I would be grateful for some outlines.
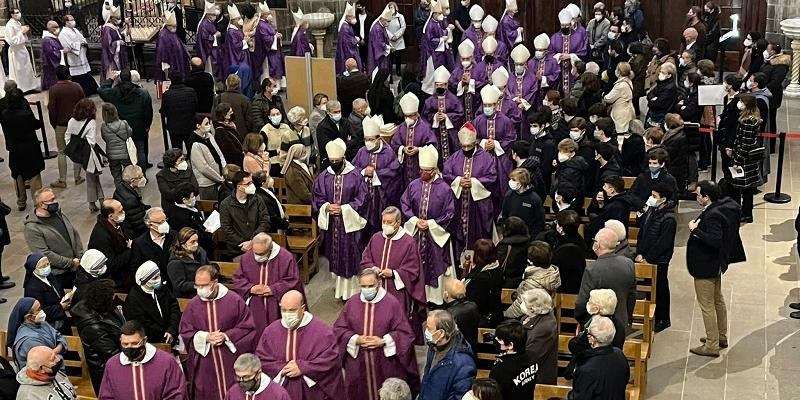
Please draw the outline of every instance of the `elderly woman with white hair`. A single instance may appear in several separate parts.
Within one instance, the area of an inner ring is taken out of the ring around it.
[[[605,222],[604,227],[612,230],[617,235],[618,243],[613,253],[633,260],[635,259],[636,253],[631,247],[628,241],[626,226],[621,222],[617,220],[612,219]]]
[[[302,144],[305,149],[303,160],[308,163],[312,154],[314,140],[308,125],[308,117],[305,109],[296,105],[287,112],[287,118],[290,124],[291,129],[283,131],[281,136],[280,153],[280,159],[284,160],[290,147],[295,144]]]
[[[622,350],[611,345],[616,333],[613,322],[606,316],[594,315],[586,331],[589,348],[579,356],[572,353],[577,362],[574,376],[573,387],[570,397],[575,399],[594,398],[594,393],[603,392],[603,398],[614,399],[624,399],[626,395],[626,386],[630,378],[630,369],[626,358]]]
[[[558,322],[553,312],[553,303],[550,294],[542,288],[532,288],[521,295],[523,308],[527,311],[522,319],[523,326],[527,331],[526,352],[537,355],[539,369],[536,382],[542,384],[556,384],[558,375],[557,357],[558,339]]]
[[[411,400],[412,397],[410,389],[407,383],[400,379],[396,378],[388,378],[383,383],[379,391],[380,400]]]

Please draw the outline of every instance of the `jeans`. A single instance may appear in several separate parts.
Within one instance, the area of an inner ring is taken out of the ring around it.
[[[64,152],[66,145],[65,133],[67,128],[66,126],[55,126],[55,136],[58,153],[57,157],[58,161],[59,181],[66,182],[67,176],[67,166],[68,158]],[[77,179],[81,174],[82,165],[76,163],[72,163],[73,165],[74,178]]]
[[[26,180],[21,176],[17,176],[15,179],[15,189],[17,197],[17,203],[18,207],[25,207],[27,203]],[[37,173],[37,175],[28,180],[29,185],[31,193],[31,197],[35,200],[34,195],[38,190],[42,188],[42,184],[41,175]]]
[[[715,351],[719,351],[719,340],[727,341],[727,313],[725,304],[721,289],[721,276],[709,279],[694,279],[695,292],[703,317],[706,333],[706,339],[705,346],[710,349]]]
[[[138,140],[134,139],[134,143],[137,149],[137,164],[141,167],[143,171],[147,168],[149,152],[149,140],[146,138],[142,140]]]
[[[656,300],[655,321],[657,322],[661,321],[670,322],[671,321],[670,314],[670,293],[668,275],[669,263],[658,263],[656,269],[657,274],[656,293]]]

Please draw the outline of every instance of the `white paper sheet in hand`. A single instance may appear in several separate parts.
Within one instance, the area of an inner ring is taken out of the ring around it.
[[[737,167],[732,166],[728,168],[731,173],[732,178],[743,178],[744,176],[744,171],[741,166],[737,168]]]
[[[709,105],[723,105],[723,101],[725,94],[723,85],[702,85],[698,87],[698,105],[702,106]]]
[[[221,226],[220,218],[220,214],[215,209],[209,216],[206,220],[203,225],[207,232],[212,233],[216,232]]]

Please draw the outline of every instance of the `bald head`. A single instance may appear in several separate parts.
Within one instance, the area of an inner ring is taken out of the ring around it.
[[[345,60],[345,67],[347,71],[352,71],[358,68],[358,66],[356,60],[353,58],[349,58]]]
[[[57,31],[58,31],[59,26],[57,22],[53,20],[51,20],[47,22],[47,30],[52,33],[54,33]]]
[[[466,294],[465,284],[461,280],[455,279],[448,279],[445,283],[445,290],[449,297],[456,300],[464,298]]]
[[[291,290],[286,292],[281,299],[280,304],[281,309],[285,311],[295,311],[300,308],[304,305],[303,299],[303,295],[299,291],[295,290]]]
[[[690,43],[696,41],[698,37],[698,32],[694,27],[690,27],[685,29],[683,33],[683,37]]]
[[[55,352],[51,348],[44,346],[37,346],[30,349],[27,355],[27,368],[33,371],[41,372],[45,369],[49,370],[49,366],[54,364]]]
[[[202,69],[203,67],[203,62],[201,58],[197,57],[193,57],[191,60],[191,67],[194,69]]]
[[[604,254],[612,252],[616,247],[618,243],[618,238],[617,234],[614,230],[607,228],[601,228],[595,236],[595,251],[598,256]]]

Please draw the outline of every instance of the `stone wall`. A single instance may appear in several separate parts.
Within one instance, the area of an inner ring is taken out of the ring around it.
[[[800,17],[800,0],[767,0],[766,39],[778,41],[784,49],[789,49],[789,42],[782,33],[780,27],[780,21],[790,18]]]

